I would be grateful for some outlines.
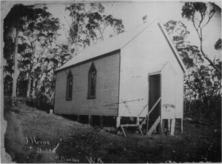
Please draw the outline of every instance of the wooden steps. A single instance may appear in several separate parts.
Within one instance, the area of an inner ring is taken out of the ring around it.
[[[139,125],[137,124],[124,124],[119,126],[126,127],[137,127]]]
[[[126,137],[126,133],[125,132],[124,127],[136,127],[140,130],[139,131],[143,137],[143,134],[140,128],[140,125],[138,124],[123,124],[125,125],[120,125],[122,131],[125,137]]]
[[[148,128],[149,118],[149,116],[154,109],[160,101],[161,99],[161,97],[160,97],[149,111],[145,118],[143,118],[143,119],[140,123],[139,121],[140,115],[146,107],[147,105],[148,107],[148,103],[140,113],[137,118],[137,124],[124,124],[120,125],[120,127],[125,137],[126,137],[126,134],[124,130],[124,127],[137,127],[139,130],[141,134],[142,135],[143,135],[142,130],[141,131],[143,124],[146,124]],[[160,116],[159,116],[152,125],[150,129],[148,130],[147,128],[147,135],[151,135],[154,130],[160,122],[161,120]]]
[[[145,123],[151,113],[154,109],[161,99],[161,97],[160,97],[150,110],[146,116],[141,123],[141,124]]]
[[[142,124],[123,124],[125,125],[120,125],[122,131],[125,137],[126,137],[126,133],[125,132],[124,127],[137,127],[142,136],[144,135],[141,129],[142,129]],[[161,118],[160,120],[160,115],[152,125],[150,129],[148,130],[147,135],[150,136],[160,122]]]
[[[151,135],[154,130],[160,122],[160,116],[159,116],[149,130],[147,134],[149,137]]]

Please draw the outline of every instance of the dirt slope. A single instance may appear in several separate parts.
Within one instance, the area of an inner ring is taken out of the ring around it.
[[[88,125],[81,124],[56,115],[47,113],[20,103],[15,108],[5,105],[5,118],[8,122],[7,133],[6,131],[5,138],[6,152],[10,154],[14,162],[26,162],[33,163],[52,162],[63,163],[67,162],[76,163],[80,162],[83,163],[87,162],[98,163],[109,163],[113,162],[117,163],[156,162],[196,162],[205,161],[220,162],[221,160],[221,135],[220,126],[203,124],[198,124],[192,121],[184,121],[184,133],[181,134],[176,128],[175,136],[164,135],[152,135],[151,137],[143,136],[137,133],[127,132],[127,138],[115,134],[96,127],[92,127]]]

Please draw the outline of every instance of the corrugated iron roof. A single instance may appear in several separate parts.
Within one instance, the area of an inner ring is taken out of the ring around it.
[[[75,56],[61,67],[58,69],[57,70],[57,71],[70,66],[73,65],[74,65],[83,61],[97,57],[122,48],[124,46],[129,42],[149,25],[150,24],[145,23],[145,24],[139,26],[127,31],[117,35],[111,38],[104,41],[100,42],[85,49],[81,52]]]
[[[113,51],[121,49],[142,32],[149,26],[156,21],[162,25],[161,21],[159,19],[155,19],[153,22],[149,23],[144,23],[144,24],[127,31],[117,35],[111,38],[104,41],[100,42],[85,49],[81,52],[75,56],[70,60],[62,66],[55,71],[57,71],[61,70],[67,67],[69,67],[90,59],[101,56]],[[178,58],[179,62],[182,62],[176,50],[174,49],[177,58]],[[183,71],[185,71],[183,63],[179,63],[182,64]],[[166,33],[165,29],[164,32]],[[172,44],[171,40],[170,43]]]

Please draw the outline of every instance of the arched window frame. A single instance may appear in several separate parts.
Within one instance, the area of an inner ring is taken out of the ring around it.
[[[96,83],[97,75],[97,71],[93,62],[92,63],[89,70],[88,75],[88,99],[95,99],[96,97]]]
[[[67,77],[67,81],[66,94],[66,100],[68,101],[72,100],[72,96],[73,84],[73,76],[71,70],[70,70]]]

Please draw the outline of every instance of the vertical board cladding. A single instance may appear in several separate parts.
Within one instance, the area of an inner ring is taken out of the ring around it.
[[[113,116],[117,116],[118,112],[118,107],[119,85],[119,59],[120,51],[115,51],[102,57],[82,63],[67,69],[57,72],[56,77],[56,83],[55,106],[55,113],[60,114],[68,114],[89,115],[98,115]],[[96,95],[95,99],[88,99],[88,73],[92,62],[93,62],[97,71],[96,86]],[[66,88],[67,76],[70,69],[73,75],[73,83],[72,100],[66,102]]]
[[[161,100],[161,110],[162,108],[161,117],[163,119],[172,119],[176,117],[176,75],[173,69],[169,63],[167,63],[161,72],[161,84],[162,82],[161,91],[162,92],[161,95],[162,99]]]
[[[183,111],[184,107],[183,109],[184,93],[184,78],[183,74],[179,74],[178,76],[177,74],[176,85],[176,118],[183,118]]]
[[[176,81],[175,92],[176,90],[176,117],[181,118],[183,114],[183,72],[169,44],[157,23],[154,23],[151,25],[135,38],[121,50],[121,57],[120,80],[120,96],[119,115],[127,117],[137,117],[143,109],[142,115],[139,115],[144,117],[147,113],[148,109],[146,105],[148,104],[148,97],[149,89],[148,74],[153,72],[154,68],[168,62],[171,64],[177,74]],[[168,83],[166,80],[162,83]]]

